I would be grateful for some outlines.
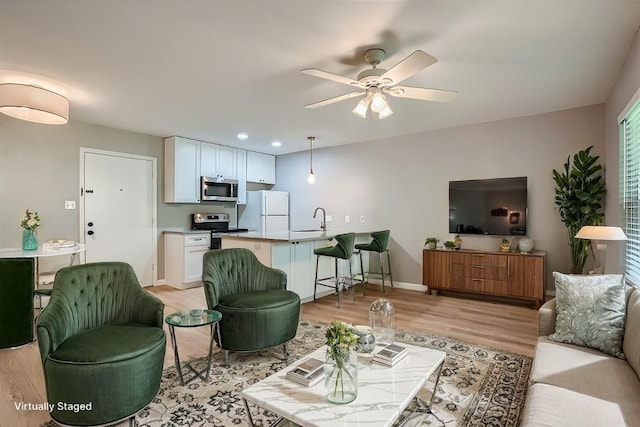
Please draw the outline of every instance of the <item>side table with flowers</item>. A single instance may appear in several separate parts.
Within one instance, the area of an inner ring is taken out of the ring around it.
[[[336,320],[332,322],[326,332],[327,346],[325,372],[325,397],[330,403],[345,404],[357,399],[357,357],[354,351],[357,345],[358,336],[355,333],[352,327],[344,322]]]
[[[37,213],[30,212],[28,209],[25,211],[25,215],[21,222],[21,227],[23,228],[22,243],[22,251],[38,250],[38,242],[35,234],[35,230],[40,226],[40,218]]]

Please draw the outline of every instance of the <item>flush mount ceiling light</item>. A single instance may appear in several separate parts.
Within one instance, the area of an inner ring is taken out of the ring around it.
[[[39,86],[25,84],[11,83],[0,83],[0,112],[11,117],[37,123],[59,125],[68,123],[69,107],[69,100],[65,97],[57,93]]]
[[[281,147],[282,145],[283,144],[279,141],[274,141],[270,144],[274,147]]]
[[[310,144],[310,172],[308,176],[307,177],[307,181],[310,185],[311,184],[315,183],[315,176],[313,170],[313,148],[312,144],[314,139],[315,141],[315,137],[309,135],[308,139]]]
[[[247,140],[248,138],[248,134],[244,132],[241,132],[237,134],[237,139],[243,141]]]

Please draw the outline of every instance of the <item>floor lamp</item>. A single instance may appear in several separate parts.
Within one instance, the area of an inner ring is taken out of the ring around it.
[[[585,239],[599,241],[623,241],[628,239],[620,227],[604,226],[583,226],[576,235],[575,238]],[[604,274],[605,270],[605,264],[606,254],[603,253],[607,248],[607,243],[598,243],[596,246],[597,250],[603,252],[602,258],[602,267],[598,267],[596,258],[594,252],[594,261],[595,265],[594,269],[596,274]]]

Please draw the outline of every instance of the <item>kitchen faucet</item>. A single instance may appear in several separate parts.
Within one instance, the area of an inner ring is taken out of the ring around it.
[[[326,231],[326,212],[324,208],[320,207],[319,207],[315,209],[314,213],[313,218],[317,218],[316,217],[318,210],[321,210],[322,212],[322,221],[320,226],[323,231]]]

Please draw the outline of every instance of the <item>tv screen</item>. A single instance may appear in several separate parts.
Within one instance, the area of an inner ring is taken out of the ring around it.
[[[511,178],[503,178],[457,181],[449,181],[449,232],[457,234],[512,235],[526,235],[527,205],[527,177],[515,177]]]

